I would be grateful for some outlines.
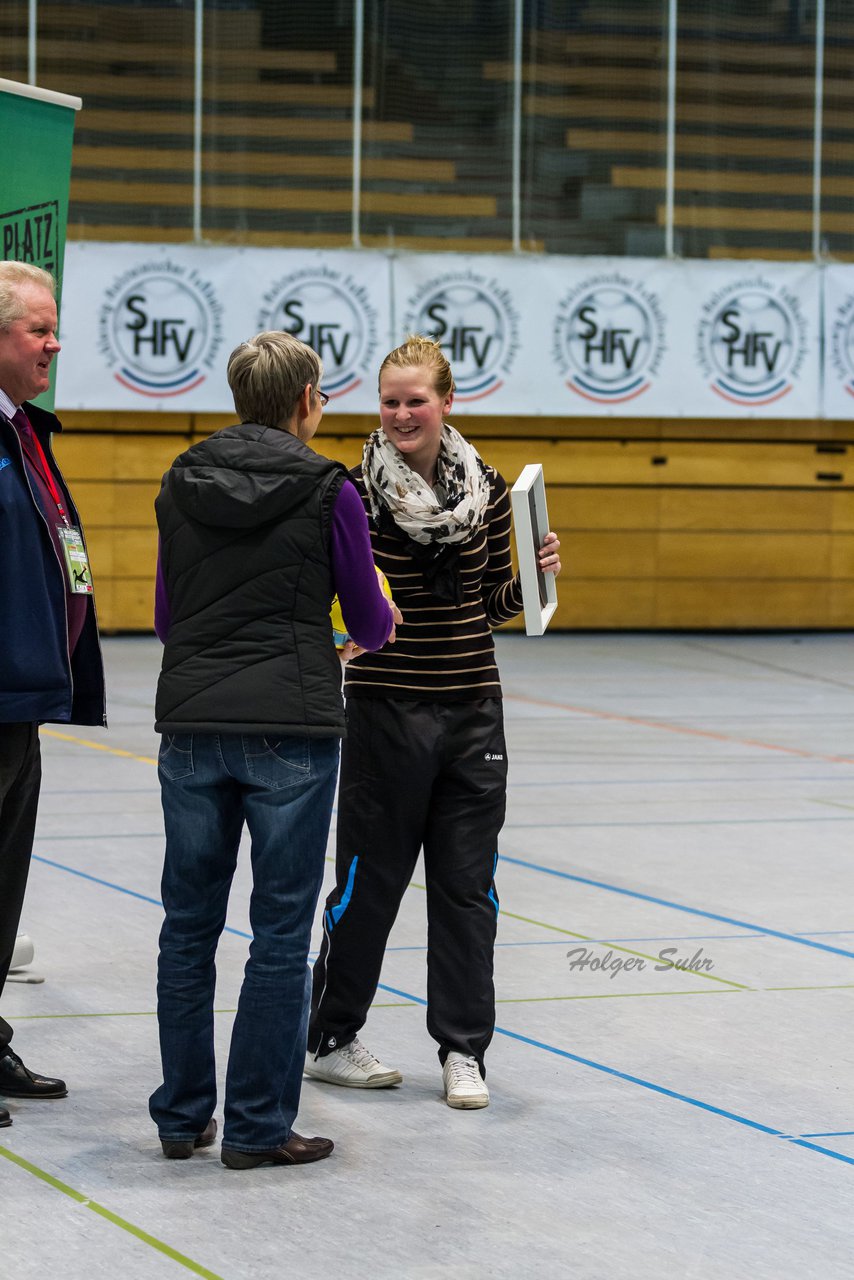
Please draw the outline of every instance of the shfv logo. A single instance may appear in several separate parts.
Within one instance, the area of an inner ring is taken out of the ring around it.
[[[314,349],[324,363],[323,389],[334,399],[355,390],[372,371],[372,358],[378,345],[377,312],[370,299],[368,289],[348,275],[325,266],[296,271],[274,282],[263,298],[263,306],[258,315],[259,329],[288,331]]]
[[[120,384],[142,396],[158,398],[181,396],[202,384],[212,366],[222,340],[221,327],[222,308],[213,285],[192,268],[170,261],[143,263],[119,276],[106,291],[99,318],[99,348]]]
[[[845,390],[849,395],[854,396],[854,294],[849,294],[838,307],[833,318],[830,334],[830,355],[832,366]]]
[[[657,294],[618,272],[587,279],[571,290],[561,301],[553,326],[553,358],[569,389],[585,399],[601,404],[614,405],[634,400],[648,390],[658,372],[664,350],[664,318]]]
[[[464,402],[479,400],[496,392],[502,387],[514,361],[519,345],[519,316],[509,291],[493,279],[489,280],[472,272],[449,274],[431,279],[409,299],[403,321],[404,330],[429,336],[442,348],[453,368],[457,401]]]
[[[766,280],[758,278],[737,281],[713,294],[703,305],[697,333],[697,358],[704,375],[710,380],[711,389],[725,401],[747,407],[759,407],[773,403],[792,391],[805,354],[805,324],[798,299],[784,287],[777,288]]]

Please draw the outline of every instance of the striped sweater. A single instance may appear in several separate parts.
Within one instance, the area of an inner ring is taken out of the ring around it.
[[[365,696],[434,701],[466,701],[502,696],[491,631],[522,612],[521,585],[513,574],[510,552],[511,507],[506,483],[499,473],[489,466],[490,498],[482,527],[462,548],[459,562],[464,596],[461,606],[440,601],[425,586],[421,571],[408,552],[408,539],[396,528],[380,533],[373,522],[360,466],[350,473],[367,511],[375,564],[385,573],[404,620],[397,628],[396,642],[375,653],[366,653],[347,664],[344,691],[347,697]]]

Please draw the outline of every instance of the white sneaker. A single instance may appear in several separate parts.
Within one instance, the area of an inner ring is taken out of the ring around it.
[[[34,955],[34,946],[29,936],[25,934],[17,934],[10,965],[10,969],[14,970],[22,968],[28,965],[33,961]]]
[[[384,1088],[402,1083],[401,1071],[384,1065],[369,1052],[359,1039],[355,1038],[351,1043],[322,1057],[315,1058],[311,1053],[307,1053],[304,1073],[310,1078],[347,1087],[362,1088]]]
[[[474,1109],[489,1106],[489,1094],[488,1089],[481,1075],[477,1060],[472,1056],[466,1056],[458,1052],[449,1052],[443,1068],[443,1079],[447,1103],[450,1107],[460,1109]]]

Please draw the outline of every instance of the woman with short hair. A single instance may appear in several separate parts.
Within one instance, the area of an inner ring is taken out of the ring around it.
[[[334,1144],[326,1138],[302,1138],[293,1128],[299,1102],[308,1015],[310,934],[322,873],[344,721],[340,665],[333,642],[328,610],[337,591],[348,628],[360,645],[375,650],[393,638],[396,614],[377,586],[364,511],[344,468],[308,448],[323,413],[322,364],[313,351],[287,333],[266,332],[239,346],[229,359],[228,376],[240,422],[187,449],[170,467],[155,505],[160,535],[155,625],[165,647],[156,700],[156,729],[163,735],[158,765],[167,838],[162,889],[165,910],[158,969],[158,1016],[163,1077],[149,1104],[167,1158],[185,1158],[214,1141],[217,1092],[213,1043],[215,962],[244,822],[250,831],[253,884],[249,910],[253,936],[233,1028],[226,1079],[222,1162],[232,1169],[309,1163],[329,1155]]]

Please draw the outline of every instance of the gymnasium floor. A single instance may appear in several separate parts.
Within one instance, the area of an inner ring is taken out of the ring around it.
[[[32,1067],[67,1077],[71,1095],[60,1102],[8,1102],[15,1124],[0,1133],[0,1278],[10,1280],[206,1276],[232,1280],[437,1277],[714,1278],[854,1277],[851,1237],[854,1140],[854,647],[848,634],[766,636],[592,635],[500,638],[512,781],[498,884],[502,904],[497,955],[498,1030],[488,1058],[491,1107],[457,1113],[444,1106],[435,1049],[424,1028],[424,896],[420,871],[404,901],[364,1040],[405,1074],[402,1088],[360,1092],[305,1082],[298,1129],[335,1138],[333,1158],[301,1169],[224,1170],[215,1147],[187,1162],[164,1161],[145,1103],[159,1076],[153,991],[162,844],[151,708],[160,647],[147,637],[108,640],[111,730],[44,730],[45,785],[23,928],[33,937],[42,984],[8,984],[2,1010],[17,1028],[15,1046]],[[247,881],[243,865],[220,950],[217,1033],[223,1063],[247,944]]]

